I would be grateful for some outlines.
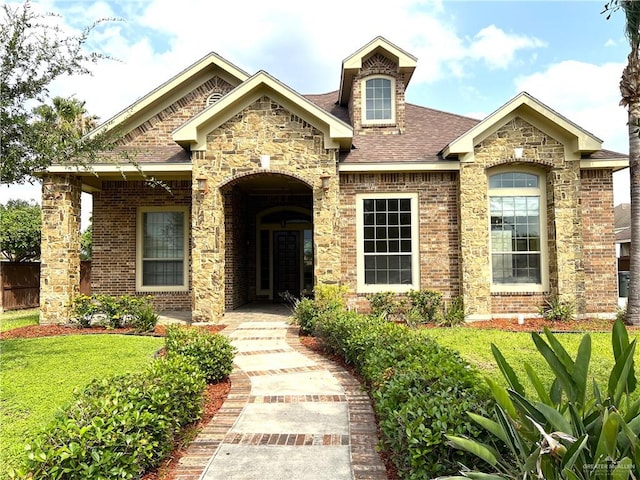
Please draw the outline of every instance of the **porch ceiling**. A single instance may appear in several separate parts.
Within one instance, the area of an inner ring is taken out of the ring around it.
[[[281,175],[253,175],[242,179],[242,180],[232,186],[237,188],[243,193],[249,195],[274,195],[278,194],[299,195],[307,195],[311,194],[311,189],[305,184],[294,178]]]

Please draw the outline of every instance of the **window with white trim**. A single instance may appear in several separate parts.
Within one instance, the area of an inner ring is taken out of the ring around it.
[[[357,253],[358,291],[369,292],[392,290],[400,292],[418,288],[418,251],[417,194],[398,194],[388,193],[384,194],[358,195],[356,199],[357,233]]]
[[[490,175],[489,182],[491,265],[493,289],[498,291],[517,290],[525,290],[538,291],[543,290],[547,282],[546,265],[546,222],[543,177],[536,173],[524,171],[506,171]]]
[[[188,207],[141,207],[138,211],[137,234],[137,267],[136,282],[138,291],[183,291],[188,289]]]
[[[395,123],[395,80],[392,78],[377,76],[364,79],[362,88],[363,92],[362,111],[364,124],[386,124]]]

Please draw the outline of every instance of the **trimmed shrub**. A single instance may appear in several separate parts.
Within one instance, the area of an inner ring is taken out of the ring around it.
[[[320,284],[314,290],[314,299],[308,298],[303,298],[295,301],[293,311],[293,321],[300,326],[300,332],[304,335],[309,335],[313,334],[318,316],[324,312],[341,311],[345,310],[346,306],[346,295],[348,291],[346,287],[335,285]]]
[[[83,390],[76,390],[77,399],[59,414],[55,419],[27,448],[27,457],[23,467],[14,475],[21,478],[54,479],[109,479],[113,478],[128,479],[138,478],[146,471],[156,466],[172,449],[176,434],[186,425],[200,418],[202,411],[202,395],[205,385],[204,376],[198,368],[189,364],[183,357],[156,361],[142,373],[119,376],[93,382]]]
[[[490,404],[488,392],[476,371],[464,362],[457,353],[440,346],[421,331],[386,321],[377,315],[367,316],[342,310],[324,313],[318,316],[315,331],[325,348],[341,356],[361,374],[370,392],[379,421],[382,437],[381,443],[398,469],[400,478],[415,479],[428,479],[437,475],[457,472],[460,463],[474,467],[478,460],[471,454],[451,449],[444,434],[453,434],[482,439],[487,435],[464,414],[467,409],[485,412]]]
[[[81,328],[87,328],[96,323],[111,328],[132,327],[137,332],[152,331],[157,323],[158,315],[154,312],[151,296],[141,297],[126,295],[116,297],[109,295],[95,295],[91,296],[77,295],[70,304],[70,322],[76,324]]]
[[[165,340],[167,357],[172,358],[179,356],[186,357],[189,361],[198,366],[205,376],[207,383],[216,383],[228,377],[233,369],[233,360],[236,350],[231,344],[229,339],[219,334],[213,334],[203,329],[183,327],[176,325],[172,325],[167,328]]]

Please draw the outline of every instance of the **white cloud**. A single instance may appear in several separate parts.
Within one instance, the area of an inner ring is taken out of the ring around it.
[[[479,31],[475,36],[469,48],[470,57],[484,60],[490,69],[505,69],[513,62],[516,52],[520,50],[540,48],[546,46],[545,42],[533,37],[515,34],[509,34],[494,25],[491,25]]]
[[[546,70],[524,77],[519,77],[515,80],[516,90],[526,91],[561,114],[603,140],[605,148],[623,152],[627,151],[626,111],[619,104],[620,96],[618,85],[621,73],[624,65],[619,63],[609,63],[598,65],[570,60],[550,65]]]
[[[417,57],[420,61],[412,83],[430,83],[453,76],[459,78],[470,75],[470,62],[483,61],[492,68],[504,68],[516,58],[517,51],[539,48],[543,43],[535,38],[505,32],[492,25],[481,30],[472,38],[459,36],[453,19],[446,15],[441,1],[396,0],[392,7],[384,0],[357,1],[328,0],[310,14],[307,5],[296,0],[287,0],[202,3],[198,0],[155,0],[144,3],[127,2],[118,5],[124,12],[115,12],[103,1],[86,8],[85,2],[68,2],[59,4],[64,18],[73,17],[75,25],[86,24],[100,17],[122,14],[126,21],[103,25],[92,33],[91,44],[122,62],[102,62],[92,68],[93,76],[61,80],[56,84],[54,94],[73,95],[87,101],[88,110],[106,120],[210,51],[214,51],[251,74],[262,68],[303,94],[326,92],[339,88],[341,60],[380,34]]]

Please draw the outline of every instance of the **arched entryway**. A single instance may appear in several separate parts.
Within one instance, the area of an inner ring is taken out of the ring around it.
[[[312,291],[314,262],[313,247],[313,196],[311,187],[303,180],[284,173],[261,172],[240,177],[224,185],[221,189],[224,201],[225,221],[225,310],[229,311],[248,303],[259,301],[282,301],[280,293],[287,291],[298,297],[303,290]]]

